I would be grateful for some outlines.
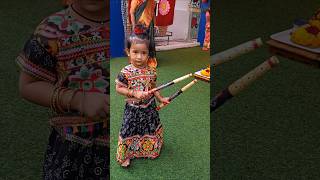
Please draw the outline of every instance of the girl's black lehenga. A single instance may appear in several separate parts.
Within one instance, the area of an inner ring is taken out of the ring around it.
[[[128,160],[139,157],[144,157],[155,158],[159,156],[163,142],[163,130],[156,107],[155,97],[151,97],[151,98],[142,102],[134,98],[127,98],[124,111],[123,120],[119,135],[117,154],[117,161],[121,164]],[[122,69],[116,80],[117,85],[131,89],[143,91],[147,91],[151,89],[151,84],[155,84],[156,78],[156,72],[154,68],[148,67],[140,69],[136,68],[132,65],[129,65]]]

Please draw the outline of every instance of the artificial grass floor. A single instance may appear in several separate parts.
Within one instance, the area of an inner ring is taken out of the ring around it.
[[[0,2],[0,25],[1,33],[0,40],[2,47],[0,51],[1,64],[0,69],[0,107],[1,111],[0,130],[0,179],[15,180],[19,179],[28,180],[41,179],[42,165],[49,134],[48,115],[47,109],[28,102],[19,97],[18,84],[19,70],[15,63],[15,59],[26,41],[43,18],[62,8],[60,1],[48,1],[38,0],[32,1],[12,0]],[[186,177],[198,179],[208,178],[209,174],[209,110],[207,106],[209,102],[209,84],[200,82],[184,94],[179,97],[169,106],[162,110],[161,115],[162,121],[165,128],[165,144],[160,158],[155,160],[134,160],[130,169],[124,170],[115,164],[115,147],[117,138],[115,136],[120,127],[120,123],[123,109],[123,99],[117,95],[112,94],[112,100],[117,100],[112,109],[112,129],[113,136],[112,143],[113,147],[111,157],[113,157],[111,173],[115,179],[131,179],[143,177],[150,177],[166,179]],[[175,53],[169,52],[158,53],[160,58],[159,79],[160,83],[204,67],[208,64],[208,59],[200,49],[190,49],[180,50]],[[126,63],[120,59],[113,60],[120,64],[112,63],[112,80],[116,74]],[[165,91],[164,94],[171,94],[188,81],[186,81]]]
[[[48,113],[46,109],[28,102],[19,97],[18,88],[18,84],[19,70],[15,62],[15,58],[22,49],[25,43],[42,19],[53,13],[63,8],[59,1],[50,1],[36,0],[32,1],[14,0],[9,1],[0,1],[0,30],[1,34],[0,39],[1,44],[0,53],[0,108],[1,112],[0,127],[0,179],[13,180],[30,180],[41,179],[42,167],[43,160],[49,133],[48,118]]]
[[[114,179],[203,179],[209,179],[210,153],[210,125],[209,100],[210,84],[202,81],[196,84],[187,91],[177,98],[169,105],[160,111],[160,118],[164,128],[164,145],[160,157],[153,160],[147,159],[133,159],[129,168],[122,168],[116,161],[116,151],[119,130],[121,126],[125,98],[115,93],[115,84],[111,82],[111,159],[110,163],[111,167],[111,178]],[[161,84],[172,80],[183,75],[196,71],[207,66],[209,62],[209,56],[207,52],[203,52],[199,47],[194,48],[189,48],[156,53],[159,60],[159,65],[157,69],[158,78],[157,83]],[[113,81],[122,68],[127,65],[127,58],[116,58],[111,60],[111,81]],[[189,79],[181,82],[160,92],[165,96],[170,95],[192,80],[190,77]]]
[[[319,179],[320,175],[320,146],[319,142],[320,136],[319,130],[320,126],[320,69],[289,60],[278,56],[280,60],[279,66],[269,72],[237,96],[232,99],[211,114],[212,122],[211,131],[212,135],[211,152],[212,163],[211,170],[214,179]],[[252,1],[236,1],[216,1],[214,5],[214,40],[215,52],[219,52],[249,40],[260,37],[265,41],[274,33],[291,28],[293,20],[297,18],[308,18],[320,5],[314,1],[287,0],[281,1],[272,0]],[[261,48],[216,68],[213,86],[214,94],[221,90],[261,63],[271,55],[266,45]]]

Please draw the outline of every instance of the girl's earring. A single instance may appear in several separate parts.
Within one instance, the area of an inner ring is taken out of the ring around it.
[[[129,49],[125,49],[125,51],[128,57],[130,57]]]

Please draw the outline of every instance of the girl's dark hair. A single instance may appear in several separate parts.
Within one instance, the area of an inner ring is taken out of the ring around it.
[[[149,47],[150,42],[148,36],[147,30],[143,27],[139,25],[137,25],[134,29],[130,36],[128,37],[127,42],[127,46],[125,46],[129,49],[130,49],[132,44],[135,43],[143,44],[144,43]]]

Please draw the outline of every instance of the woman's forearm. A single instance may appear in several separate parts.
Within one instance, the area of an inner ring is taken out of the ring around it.
[[[134,13],[131,13],[130,16],[131,17],[130,20],[131,18],[132,30],[133,30],[135,26],[135,18]]]
[[[132,27],[132,31],[134,29],[135,23],[136,22],[135,17],[135,13],[137,6],[137,2],[136,0],[132,0],[130,6],[130,12],[129,10],[131,23]]]

